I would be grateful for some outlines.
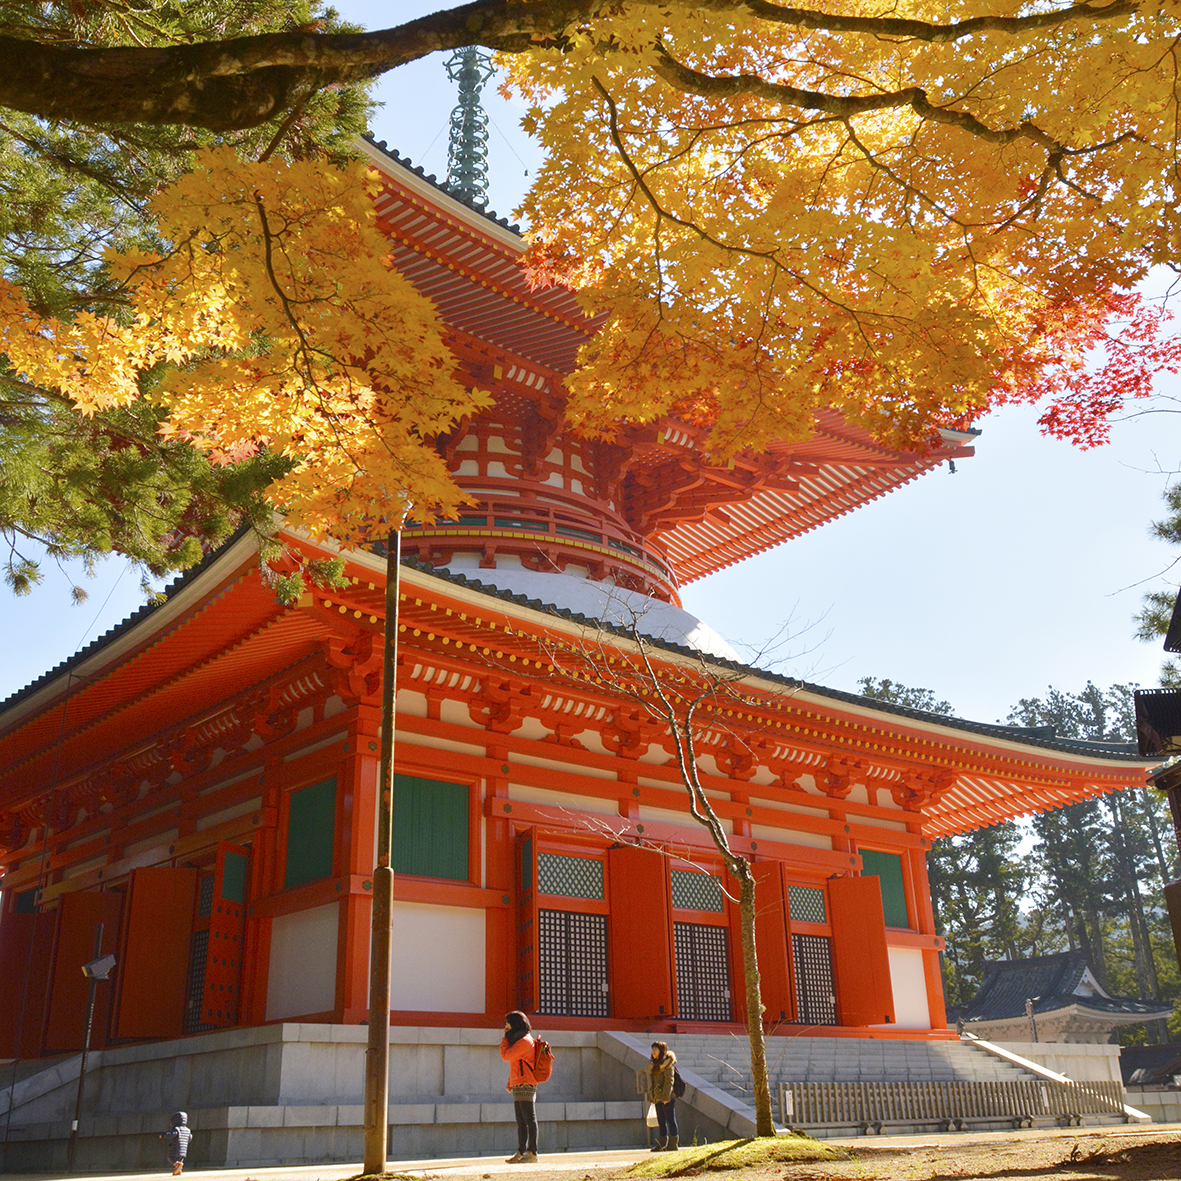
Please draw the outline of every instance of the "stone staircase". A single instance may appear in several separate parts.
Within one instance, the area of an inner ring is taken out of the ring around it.
[[[771,1036],[767,1042],[768,1066],[776,1120],[784,1119],[778,1107],[780,1084],[799,1083],[895,1084],[965,1083],[982,1084],[1043,1083],[1045,1078],[971,1042],[954,1040],[901,1040]],[[752,1105],[749,1046],[744,1035],[672,1034],[663,1037],[676,1054],[681,1072],[697,1078],[741,1103]],[[1114,1113],[1086,1115],[1086,1123],[1122,1123],[1126,1117]],[[837,1134],[835,1122],[833,1128],[807,1127],[814,1135]],[[964,1126],[981,1122],[969,1118]]]
[[[812,1037],[773,1037],[767,1039],[768,1067],[773,1094],[779,1082],[1013,1081],[1030,1077],[1027,1072],[968,1043],[957,1041],[921,1041]],[[677,1056],[679,1065],[746,1102],[750,1101],[749,1047],[745,1035],[706,1035],[672,1034],[663,1037]]]

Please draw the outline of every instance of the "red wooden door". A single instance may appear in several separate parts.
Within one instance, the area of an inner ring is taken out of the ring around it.
[[[100,954],[117,954],[123,896],[113,892],[82,892],[63,895],[60,900],[56,947],[44,1046],[47,1051],[77,1051],[83,1048],[89,982],[82,972],[82,965],[95,958],[95,936],[98,923],[104,925]],[[96,1047],[105,1044],[114,980],[97,984],[91,1045]]]
[[[217,851],[210,913],[201,1020],[203,1025],[222,1027],[239,1024],[240,1005],[246,911],[246,891],[249,878],[249,848],[222,842]]]
[[[516,997],[518,1009],[527,1013],[536,1012],[539,1004],[539,951],[537,853],[536,831],[531,827],[518,834],[515,841],[517,902],[516,907]]]
[[[675,1012],[676,999],[672,949],[673,940],[668,860],[660,851],[634,846],[621,846],[607,850],[609,914],[609,954],[612,978],[612,1016],[627,1018],[669,1017]]]
[[[832,878],[828,884],[832,932],[832,947],[840,1025],[859,1026],[894,1023],[895,1014],[880,886],[877,876],[851,878]]]
[[[48,998],[57,914],[53,912],[18,913],[10,912],[0,917],[0,1057],[35,1057],[41,1053],[43,1028]]]
[[[789,965],[785,892],[780,862],[764,861],[750,864],[755,880],[755,933],[760,979],[760,989],[765,1011],[764,1018],[768,1024],[794,1020],[794,1010]]]
[[[198,874],[196,869],[142,868],[132,871],[125,938],[119,968],[119,993],[116,1036],[127,1038],[176,1037],[182,1033],[187,986],[190,942]]]

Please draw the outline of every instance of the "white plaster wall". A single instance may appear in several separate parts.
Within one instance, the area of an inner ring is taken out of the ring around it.
[[[914,948],[901,948],[890,946],[888,952],[892,987],[895,1009],[895,1028],[920,1029],[930,1029],[931,1024],[922,951]]]
[[[404,714],[409,716],[426,717],[427,713],[427,700],[425,694],[403,689],[397,693],[396,709],[398,714]]]
[[[832,838],[824,834],[751,823],[751,836],[757,839],[769,840],[794,845],[832,851]]]
[[[508,787],[508,800],[517,801],[609,816],[619,819],[618,805],[616,801],[598,797],[565,792],[550,788],[541,788],[509,782]],[[620,819],[620,824],[626,823]]]
[[[552,732],[537,719],[533,718],[524,718],[521,726],[512,732],[514,737],[536,741],[540,741]]]
[[[391,1008],[395,1010],[483,1013],[486,1007],[485,990],[485,911],[479,908],[451,907],[412,903],[395,903],[393,909],[393,949],[391,971]]]
[[[905,822],[888,820],[859,814],[849,818],[859,825],[902,832],[908,830]]]
[[[998,1041],[996,1044],[1009,1051],[1077,1081],[1123,1081],[1119,1061],[1121,1048],[1117,1045],[1099,1045],[1066,1043]]]
[[[327,1012],[335,1007],[338,929],[338,903],[330,903],[322,906],[277,917],[272,922],[266,1018],[275,1020]]]
[[[642,822],[659,823],[679,827],[695,827],[696,823],[690,814],[687,807],[683,810],[662,809],[640,804],[637,810],[637,818]],[[734,829],[733,820],[721,819],[721,824],[725,832],[733,834]]]
[[[467,703],[459,700],[445,699],[440,704],[440,718],[443,722],[472,728],[476,725],[472,720]],[[422,736],[416,736],[418,741],[422,742]]]

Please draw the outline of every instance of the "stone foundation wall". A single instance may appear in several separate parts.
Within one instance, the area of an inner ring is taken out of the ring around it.
[[[189,1159],[194,1165],[229,1166],[360,1161],[363,1154],[363,1070],[368,1031],[364,1027],[290,1024],[199,1035],[174,1041],[110,1049],[90,1054],[76,1160],[78,1170],[157,1169],[164,1156],[159,1137],[174,1110],[187,1110],[194,1133]],[[389,1159],[508,1153],[516,1148],[515,1122],[496,1030],[401,1028],[391,1030]],[[543,1032],[555,1052],[555,1072],[538,1096],[541,1152],[646,1145],[643,1103],[635,1088],[635,1069],[646,1057],[629,1036],[580,1031]],[[16,1084],[8,1142],[0,1147],[0,1171],[64,1171],[77,1084],[77,1057],[56,1062]],[[685,1142],[721,1139],[745,1122],[728,1097],[702,1081],[679,1105]],[[8,1110],[8,1089],[0,1091],[0,1115]]]

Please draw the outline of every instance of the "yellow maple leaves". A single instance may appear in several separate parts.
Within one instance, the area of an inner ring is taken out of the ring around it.
[[[22,304],[18,293],[0,289],[0,302],[7,301],[5,348],[14,367],[32,381],[61,389],[84,413],[149,395],[169,410],[167,430],[228,461],[265,446],[290,458],[293,467],[270,491],[291,524],[344,542],[382,536],[413,507],[418,519],[452,511],[463,499],[429,441],[489,401],[487,394],[462,386],[433,306],[392,266],[389,243],[375,224],[376,174],[359,163],[343,170],[318,161],[253,163],[222,147],[201,154],[193,171],[159,194],[152,206],[165,250],[111,255],[107,266],[122,288],[110,317],[85,312],[70,322],[39,322]]]
[[[651,8],[618,5],[559,50],[503,58],[512,82],[533,101],[529,117],[549,154],[522,211],[533,231],[529,262],[537,279],[579,285],[589,309],[607,318],[570,382],[572,415],[609,434],[619,421],[679,414],[711,428],[710,449],[718,456],[808,434],[817,411],[829,407],[897,446],[920,445],[936,426],[961,424],[997,400],[1031,394],[1050,370],[1080,371],[1084,360],[1071,340],[1094,344],[1115,293],[1169,252],[1162,240],[1175,223],[1179,113],[1171,47],[1178,31],[1175,11],[1092,18],[1085,8],[1064,25],[1036,24],[1051,12],[1013,0],[914,0],[881,8],[856,0],[829,0],[808,10],[753,5],[741,18],[706,7],[678,11],[675,25],[651,20]],[[932,22],[948,28],[980,17],[992,23],[967,35],[928,36],[889,22]],[[840,25],[845,18],[866,23],[861,33]]]

